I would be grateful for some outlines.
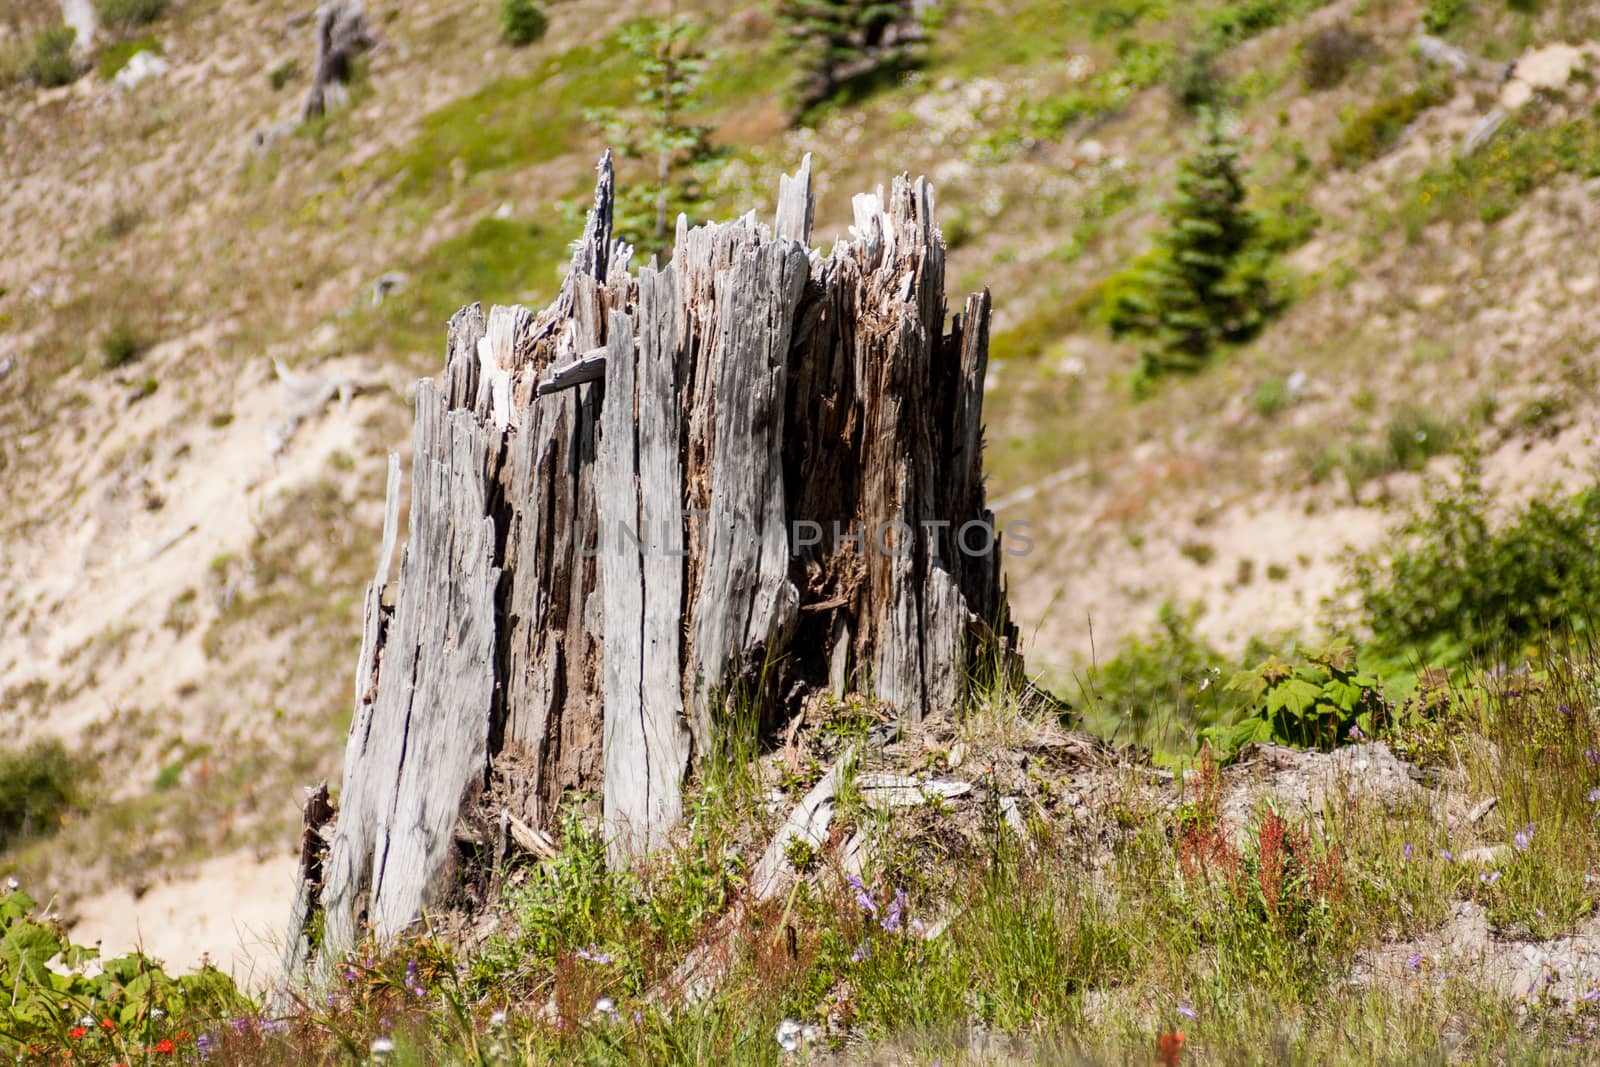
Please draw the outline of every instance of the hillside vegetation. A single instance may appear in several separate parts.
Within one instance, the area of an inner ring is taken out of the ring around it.
[[[352,66],[347,106],[299,121],[316,62],[310,5],[282,0],[99,0],[88,46],[43,2],[0,10],[0,722],[0,879],[0,983],[19,993],[0,1014],[0,1049],[42,1062],[154,1062],[166,1053],[223,1062],[594,1062],[1527,1061],[1593,1056],[1600,727],[1594,652],[1600,183],[1600,10],[1577,0],[1018,0],[691,2],[638,8],[593,0],[368,2],[375,47]],[[1033,546],[1008,572],[1029,665],[1071,708],[1044,718],[980,685],[961,715],[914,732],[887,722],[870,700],[844,702],[791,738],[751,738],[697,775],[695,812],[677,846],[637,873],[610,875],[581,801],[564,818],[560,858],[508,869],[495,894],[394,955],[360,959],[304,1004],[265,1001],[289,900],[256,914],[231,906],[212,873],[289,884],[303,787],[339,776],[364,589],[376,555],[387,453],[409,449],[410,386],[440,366],[446,318],[469,301],[542,303],[555,294],[604,147],[617,151],[625,230],[648,252],[670,248],[671,221],[765,212],[779,174],[813,153],[821,241],[843,234],[852,193],[909,170],[936,186],[953,298],[986,285],[995,295],[985,459],[998,522],[1025,525]],[[786,858],[803,878],[776,908],[750,903],[746,881],[774,825],[853,741],[855,771],[962,782],[963,793],[886,807],[847,785],[829,847]],[[1338,772],[1339,789],[1302,789],[1310,766]]]

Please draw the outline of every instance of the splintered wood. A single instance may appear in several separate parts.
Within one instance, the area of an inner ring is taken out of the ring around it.
[[[401,486],[398,461],[392,463],[383,557],[369,594],[343,788],[334,820],[319,807],[308,841],[286,962],[289,975],[303,975],[317,947],[330,959],[352,948],[364,933],[392,942],[449,892],[465,855],[457,820],[495,781],[500,826],[542,833],[569,792],[599,794],[611,861],[620,865],[661,844],[682,815],[684,781],[734,715],[757,714],[772,729],[818,694],[868,693],[910,720],[956,712],[975,671],[1020,671],[1000,570],[1005,549],[984,499],[980,453],[990,297],[975,294],[946,327],[943,245],[927,184],[898,177],[889,192],[856,196],[851,233],[826,255],[808,245],[814,209],[808,160],[781,184],[774,228],[753,216],[691,229],[680,219],[671,262],[631,270],[631,248],[611,237],[613,173],[603,159],[593,207],[557,299],[543,311],[471,305],[451,319],[443,375],[418,387],[408,540],[390,585]]]

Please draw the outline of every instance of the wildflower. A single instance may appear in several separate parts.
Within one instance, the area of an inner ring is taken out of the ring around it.
[[[1593,788],[1587,796],[1587,800],[1591,803],[1600,802],[1600,788]]]
[[[901,922],[907,899],[907,895],[903,889],[896,889],[893,900],[885,916],[880,924],[884,930],[891,933],[899,931],[901,927]]]
[[[1178,1013],[1192,1020],[1199,1018],[1197,1012],[1190,1006],[1184,1003],[1180,1002],[1177,1006]]]
[[[608,1018],[615,1023],[618,1017],[615,1001],[610,996],[601,996],[595,1001],[594,1016]]]
[[[379,1036],[372,1041],[371,1048],[371,1053],[374,1058],[384,1059],[393,1052],[395,1047],[394,1041],[389,1036]]]
[[[1583,994],[1579,998],[1580,1000],[1589,1003],[1600,1000],[1600,989],[1595,989]]]
[[[79,1025],[86,1027],[92,1027],[97,1023],[92,1015],[85,1015],[78,1020]]]
[[[1364,734],[1358,724],[1352,724],[1349,729],[1347,735],[1349,740],[1358,742],[1366,739]]]
[[[72,1028],[68,1033],[69,1038],[74,1041],[81,1040],[88,1032],[87,1027],[80,1025]]]
[[[1587,761],[1592,764],[1600,764],[1600,755],[1594,749],[1590,748],[1585,750],[1584,755]]]
[[[1440,857],[1448,863],[1454,863],[1456,860],[1448,848],[1444,848],[1440,850]]]
[[[576,958],[601,965],[610,965],[613,961],[613,957],[594,946],[594,944],[576,951]]]
[[[863,883],[859,876],[852,875],[847,878],[847,885],[855,891],[855,900],[865,915],[876,917],[877,912],[877,905],[867,892]]]
[[[151,1051],[161,1055],[172,1055],[176,1050],[176,1044],[170,1039],[162,1039],[151,1047]]]
[[[1413,857],[1413,845],[1408,841],[1404,846],[1403,853],[1404,862],[1411,862]]]
[[[1530,823],[1525,830],[1519,831],[1514,835],[1514,844],[1518,851],[1527,851],[1529,847],[1533,834],[1533,827]]]
[[[860,962],[871,957],[871,947],[869,941],[863,941],[853,952],[851,958],[852,962]]]
[[[490,1026],[496,1028],[503,1027],[507,1021],[507,1013],[503,1010],[497,1010],[490,1015],[489,1022]]]
[[[1479,877],[1480,882],[1492,886],[1500,879],[1502,873],[1498,870],[1494,870],[1489,872],[1480,872]]]
[[[1179,1063],[1182,1049],[1187,1036],[1180,1030],[1175,1030],[1160,1035],[1157,1040],[1157,1052],[1160,1063],[1169,1067],[1174,1067]]]
[[[19,889],[20,884],[15,877],[8,877],[6,884],[8,890],[13,892]]]
[[[1408,958],[1407,963],[1410,968],[1415,971],[1420,969],[1423,963],[1425,958],[1423,953],[1419,952]]]
[[[208,1033],[203,1033],[196,1039],[196,1047],[203,1058],[208,1058],[212,1051],[214,1051],[216,1046],[216,1040]]]
[[[786,1018],[779,1025],[776,1032],[776,1040],[783,1052],[793,1052],[798,1049],[802,1032],[801,1024],[792,1019]]]
[[[258,1029],[263,1035],[272,1036],[280,1036],[286,1034],[290,1028],[287,1020],[278,1020],[261,1020],[258,1024]]]

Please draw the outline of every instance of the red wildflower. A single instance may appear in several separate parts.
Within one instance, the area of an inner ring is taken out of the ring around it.
[[[1158,1035],[1157,1046],[1157,1052],[1160,1063],[1169,1067],[1175,1067],[1179,1062],[1182,1048],[1187,1036],[1181,1031],[1172,1031]]]
[[[176,1050],[176,1045],[171,1039],[163,1039],[151,1047],[151,1051],[163,1055],[172,1055]]]
[[[73,1028],[69,1031],[68,1035],[71,1040],[80,1040],[89,1032],[85,1026],[80,1025]]]
[[[109,1019],[102,1019],[100,1023],[101,1028],[107,1031],[111,1031],[115,1029],[114,1023]]]

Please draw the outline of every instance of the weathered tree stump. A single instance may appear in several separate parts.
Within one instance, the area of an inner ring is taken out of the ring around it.
[[[347,87],[356,58],[374,45],[361,0],[328,0],[318,7],[314,18],[317,44],[313,83],[302,105],[301,121],[309,121],[343,105],[348,96]]]
[[[926,183],[897,178],[890,193],[855,197],[852,233],[826,256],[808,246],[813,211],[809,163],[781,182],[775,227],[744,219],[690,229],[680,220],[672,262],[630,271],[631,249],[611,237],[613,175],[603,159],[593,208],[558,298],[537,316],[523,307],[465,308],[451,320],[444,374],[417,387],[410,533],[392,589],[388,565],[398,532],[399,461],[392,459],[382,558],[370,588],[339,813],[309,804],[307,846],[286,963],[291,976],[304,970],[315,928],[328,955],[349,951],[366,927],[381,943],[399,935],[452,884],[461,814],[488,790],[522,836],[549,825],[565,792],[600,792],[612,860],[620,864],[660,843],[682,813],[682,789],[696,757],[711,750],[732,706],[766,708],[770,726],[820,694],[869,693],[909,719],[955,712],[975,668],[1020,669],[1000,572],[1003,551],[983,494],[981,413],[990,301],[976,294],[945,330],[944,250]]]

